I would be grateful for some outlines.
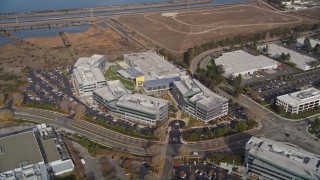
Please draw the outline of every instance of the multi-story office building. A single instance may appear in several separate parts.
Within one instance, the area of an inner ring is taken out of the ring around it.
[[[320,179],[320,158],[318,155],[308,152],[296,147],[264,138],[259,138],[253,137],[246,143],[245,152],[245,163],[247,171],[252,174],[259,177],[260,179],[271,180],[290,180],[294,179],[307,180],[311,180]]]
[[[280,96],[277,97],[276,104],[278,106],[283,106],[286,112],[292,114],[297,114],[301,112],[309,110],[320,106],[320,92],[318,89],[314,88],[308,88],[308,89]]]
[[[73,71],[73,82],[78,95],[80,96],[91,95],[94,90],[105,86],[106,85],[106,81],[104,77],[103,73],[105,69],[105,63],[106,59],[105,56],[99,55],[94,55],[91,57],[87,57],[79,58],[77,62],[75,63]]]
[[[218,95],[207,88],[203,85],[196,79],[192,79],[188,76],[183,76],[180,81],[174,81],[172,90],[171,88],[171,93],[179,105],[180,109],[202,121],[206,123],[221,117],[227,115],[228,111],[228,99]]]
[[[154,92],[163,90],[167,90],[172,88],[172,82],[179,80],[179,77],[187,74],[184,70],[178,68],[157,54],[153,51],[148,51],[146,52],[130,54],[125,54],[123,62],[119,63],[123,69],[122,69],[117,72],[126,78],[135,80],[136,88],[142,87],[145,92]]]
[[[127,91],[119,80],[114,81],[108,81],[107,86],[96,90],[93,93],[93,99],[95,103],[105,108],[112,113],[117,115],[125,119],[132,120],[141,123],[154,126],[157,121],[161,121],[168,118],[168,113],[169,101],[153,97],[140,94],[131,94],[131,92]]]

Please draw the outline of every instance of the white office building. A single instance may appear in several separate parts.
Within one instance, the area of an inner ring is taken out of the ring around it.
[[[274,44],[269,44],[268,47],[268,51],[267,53],[271,55],[273,58],[277,59],[280,57],[282,53],[286,54],[290,54],[291,58],[290,59],[291,62],[295,63],[297,68],[304,70],[310,70],[311,68],[310,64],[311,62],[316,60],[312,57],[307,56],[281,46]],[[259,51],[263,52],[263,48],[267,46],[265,45],[261,46],[259,46],[258,49]]]
[[[290,180],[294,179],[305,180],[313,180],[320,179],[320,156],[303,150],[297,147],[274,141],[269,139],[252,137],[246,144],[245,149],[245,163],[247,171],[253,175],[259,177],[259,179],[268,180]]]
[[[224,76],[228,78],[237,77],[240,73],[243,77],[243,75],[248,75],[253,74],[258,71],[266,71],[270,70],[277,69],[279,64],[278,62],[267,57],[262,55],[256,56],[253,55],[241,50],[237,50],[239,51],[227,52],[229,53],[224,53],[218,58],[214,60],[216,65],[222,65],[225,71]]]
[[[79,58],[77,62],[75,63],[73,71],[73,81],[77,94],[80,96],[92,95],[92,91],[99,88],[106,86],[106,81],[104,76],[103,73],[105,70],[105,65],[106,57],[102,55],[94,55],[91,57],[87,57]]]
[[[138,123],[154,126],[157,121],[162,121],[168,118],[168,113],[169,101],[162,99],[144,95],[140,94],[133,94],[125,88],[119,80],[113,81],[107,81],[107,86],[96,90],[93,93],[93,97],[94,103],[98,105],[107,109],[110,113],[121,117],[125,119],[134,121]]]
[[[314,88],[308,88],[308,89],[280,96],[277,97],[276,101],[276,105],[279,106],[283,106],[286,112],[291,114],[295,114],[315,108],[320,107],[320,92],[318,89]]]
[[[202,122],[207,123],[218,118],[225,116],[228,112],[228,99],[225,98],[213,92],[200,83],[197,79],[192,79],[188,76],[181,77],[182,80],[173,82],[173,88],[170,90],[172,95],[175,99],[179,105],[180,109],[189,114],[193,116]]]

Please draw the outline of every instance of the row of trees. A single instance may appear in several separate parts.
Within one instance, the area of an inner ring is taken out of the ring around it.
[[[195,46],[192,48],[190,48],[184,53],[183,58],[183,62],[188,65],[190,65],[193,58],[202,53],[208,50],[213,49],[220,47],[239,45],[240,45],[240,48],[244,48],[244,44],[251,42],[252,46],[256,46],[254,45],[259,41],[264,40],[268,37],[271,38],[278,37],[286,35],[293,34],[296,36],[297,33],[313,30],[315,30],[319,29],[320,25],[320,24],[304,24],[291,28],[285,27],[287,28],[277,28],[256,33],[243,36],[239,35],[231,38],[227,38],[222,40],[216,41],[212,41],[205,43],[200,46]]]

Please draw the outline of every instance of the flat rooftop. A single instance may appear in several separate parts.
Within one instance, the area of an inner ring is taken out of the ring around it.
[[[123,86],[123,85],[120,80],[115,80],[113,81],[107,81],[107,86],[102,88],[100,88],[94,91],[97,94],[108,101],[112,101],[117,99],[124,95],[131,93]]]
[[[21,133],[4,137],[0,138],[0,147],[1,151],[0,156],[0,172],[4,172],[15,169],[15,168],[19,168],[19,164],[24,161],[28,161],[29,164],[33,164],[38,163],[43,161],[43,159],[36,139],[35,135],[33,131],[29,131],[27,132]]]
[[[303,103],[312,101],[316,100],[320,100],[320,92],[318,89],[311,87],[313,88],[310,88],[292,93],[287,94],[276,97],[281,101],[285,102],[294,107],[294,106],[298,106],[299,104],[303,104]]]
[[[305,38],[299,38],[298,37],[297,42],[295,45],[298,47],[302,47],[304,43]],[[312,48],[316,46],[316,44],[320,44],[320,41],[315,39],[309,38],[310,39],[310,43],[312,47]]]
[[[282,143],[274,141],[269,139],[252,137],[246,144],[246,149],[250,149],[249,153],[261,158],[267,161],[272,162],[293,172],[298,173],[307,177],[311,177],[311,179],[318,179],[320,176],[320,172],[316,170],[319,169],[320,158],[318,155],[311,153],[299,148]]]
[[[44,140],[42,139],[41,141],[45,152],[46,154],[47,161],[50,162],[56,161],[61,159],[57,148],[56,145],[56,144],[53,139],[48,139]]]
[[[269,68],[273,66],[277,66],[278,62],[262,55],[256,56],[250,54],[244,51],[240,50],[231,52],[225,53],[223,53],[220,57],[215,59],[214,62],[215,60],[216,65],[221,65],[223,66],[225,71],[224,75],[226,76],[231,75],[236,75],[252,71],[256,71],[260,69]]]
[[[315,59],[311,57],[304,55],[301,54],[297,52],[286,48],[275,44],[269,44],[268,47],[268,52],[273,58],[277,58],[283,53],[287,54],[288,52],[292,58],[289,60],[297,65],[296,67],[303,70],[308,70],[310,69],[310,65],[309,65],[311,61],[315,61]],[[259,45],[258,50],[260,50],[264,47],[266,47],[265,45],[264,46],[260,46]]]
[[[169,101],[162,99],[149,96],[140,94],[129,94],[120,98],[116,104],[118,106],[123,106],[132,109],[136,109],[140,111],[145,111],[151,113],[156,113],[163,107],[169,104]]]
[[[161,79],[163,78],[170,77],[179,76],[180,70],[180,69],[174,66],[174,65],[167,61],[161,56],[160,56],[153,51],[148,51],[146,52],[130,54],[124,54],[124,59],[130,66],[135,68],[135,70],[144,74],[145,80]]]

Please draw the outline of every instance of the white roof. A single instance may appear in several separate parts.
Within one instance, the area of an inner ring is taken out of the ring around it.
[[[136,109],[140,111],[144,111],[152,113],[157,114],[160,109],[165,106],[169,104],[169,101],[162,99],[144,95],[140,94],[129,94],[120,98],[116,104],[118,106],[122,106],[127,107],[131,109]]]
[[[239,74],[244,74],[248,72],[256,71],[260,69],[269,68],[276,68],[278,64],[278,62],[271,59],[262,55],[256,56],[250,54],[244,51],[240,50],[239,50],[237,51],[236,51],[225,53],[220,57],[215,59],[215,64],[217,65],[221,65],[223,66],[225,71],[224,75],[227,76],[231,75],[236,76]]]
[[[310,68],[309,64],[310,62],[315,60],[314,58],[304,55],[301,54],[297,52],[286,48],[275,44],[269,44],[268,47],[268,53],[272,55],[274,58],[278,58],[282,53],[286,53],[285,54],[289,53],[291,57],[290,61],[296,64],[297,65],[296,67],[301,69],[304,70],[309,70]],[[265,47],[265,44],[264,46],[260,46],[257,49],[261,51],[263,47]]]
[[[74,65],[75,69],[76,68],[83,66],[87,66],[91,68],[96,67],[97,67],[100,62],[104,60],[105,60],[105,56],[103,55],[99,55],[95,54],[90,57],[83,57],[79,58],[75,64]]]
[[[310,88],[292,93],[283,95],[282,96],[278,96],[277,99],[290,105],[294,107],[299,105],[305,103],[319,99],[320,99],[320,92],[318,89],[311,87],[313,88]]]
[[[304,38],[299,38],[297,39],[297,43],[295,45],[298,47],[302,47],[304,43],[305,38],[303,37]],[[316,46],[316,44],[320,44],[320,41],[315,39],[310,38],[309,37],[312,48]]]
[[[131,94],[130,93],[123,85],[119,80],[116,80],[112,81],[107,81],[107,86],[98,89],[94,91],[97,94],[108,101],[112,101],[117,99],[127,94]]]
[[[146,52],[130,54],[124,54],[124,60],[131,66],[136,68],[140,70],[139,71],[143,73],[144,75],[145,80],[161,79],[163,78],[179,76],[180,74],[180,70],[172,64],[164,59],[164,58],[156,54],[156,52],[152,51],[148,51]]]
[[[318,179],[320,176],[320,171],[316,170],[320,167],[315,167],[320,160],[319,155],[308,152],[296,147],[287,145],[283,143],[277,142],[269,139],[252,137],[246,144],[246,149],[250,149],[249,153],[254,155],[265,160],[276,164],[291,171],[311,178],[312,179]]]

